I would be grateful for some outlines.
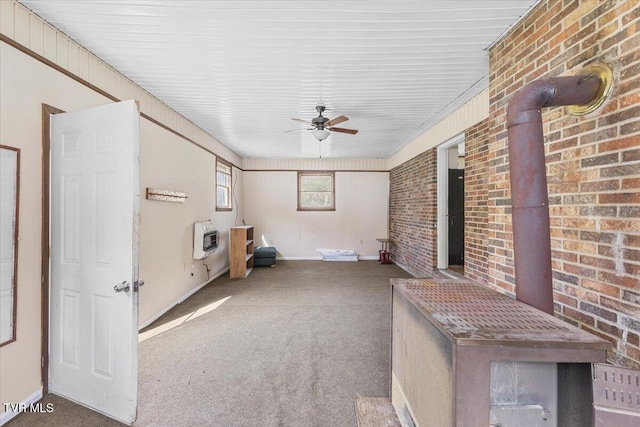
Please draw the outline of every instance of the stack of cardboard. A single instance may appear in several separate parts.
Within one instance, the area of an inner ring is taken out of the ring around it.
[[[358,256],[356,252],[352,250],[327,249],[317,249],[317,253],[318,252],[322,253],[323,261],[358,261]]]

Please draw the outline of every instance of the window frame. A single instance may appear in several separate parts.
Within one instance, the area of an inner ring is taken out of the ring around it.
[[[297,211],[324,211],[324,212],[336,210],[335,190],[335,171],[297,171]],[[301,179],[306,176],[331,176],[331,206],[327,207],[306,207],[301,205],[301,195],[302,191],[301,186]]]
[[[216,157],[215,182],[216,182],[215,189],[215,195],[216,211],[233,211],[233,165],[229,162],[223,159]],[[225,173],[224,171],[219,171],[219,164],[229,168],[229,186],[220,185],[218,181],[218,172]],[[218,206],[218,187],[228,188],[229,197],[228,198],[229,203],[228,206]]]

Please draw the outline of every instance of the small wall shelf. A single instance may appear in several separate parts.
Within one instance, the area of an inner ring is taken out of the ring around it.
[[[171,202],[184,203],[188,197],[185,193],[176,191],[160,189],[150,188],[146,188],[146,199],[153,200]]]

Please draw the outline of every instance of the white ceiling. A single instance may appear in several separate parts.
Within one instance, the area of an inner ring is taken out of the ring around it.
[[[334,133],[322,143],[322,157],[387,158],[427,129],[446,113],[486,87],[488,68],[488,47],[538,0],[405,0],[401,1],[357,0],[314,1],[292,0],[19,0],[26,6],[213,136],[241,156],[249,158],[305,158],[318,156],[319,144],[309,132],[283,132],[305,127],[290,118],[310,120],[317,115],[315,105],[321,100],[326,106],[329,119],[343,114],[351,119],[337,126],[360,130],[357,135]]]

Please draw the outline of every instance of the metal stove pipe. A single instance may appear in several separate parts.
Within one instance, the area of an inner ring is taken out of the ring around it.
[[[507,115],[514,250],[516,289],[516,298],[521,301],[552,315],[554,314],[552,279],[549,214],[543,131],[541,112],[541,107],[586,104],[593,100],[599,90],[601,82],[597,75],[587,74],[568,77],[560,77],[535,81],[529,84],[516,93],[508,105]]]

